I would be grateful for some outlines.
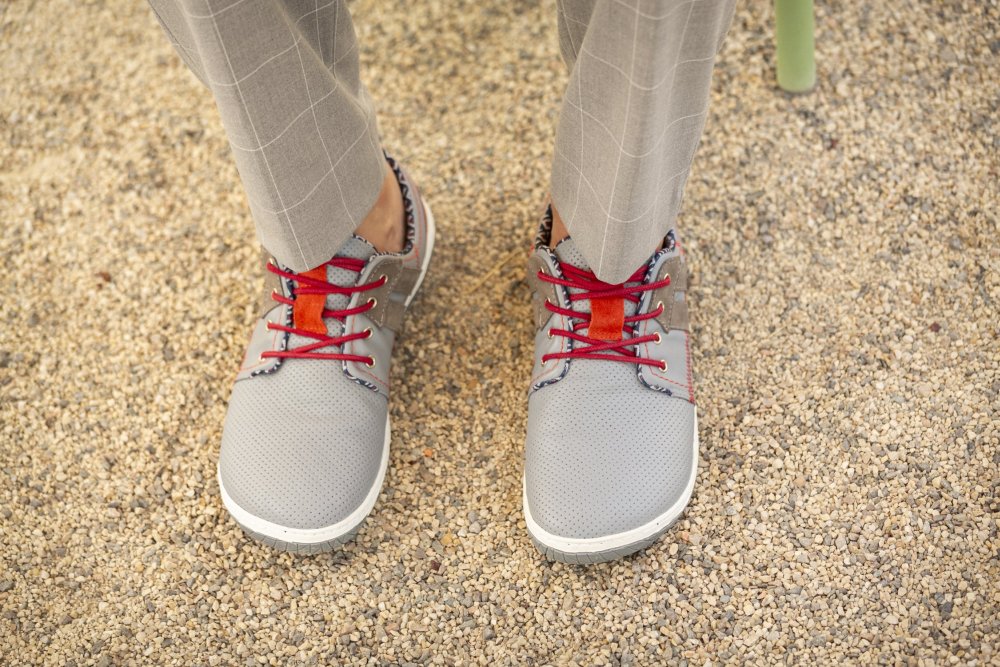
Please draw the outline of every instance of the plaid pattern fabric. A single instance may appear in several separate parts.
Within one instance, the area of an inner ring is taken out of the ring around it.
[[[622,282],[643,263],[675,222],[688,172],[706,119],[712,66],[732,16],[735,0],[558,0],[560,47],[571,74],[563,102],[553,158],[552,198],[577,246],[599,278],[610,283]]]
[[[373,106],[359,76],[358,51],[354,26],[342,0],[150,0],[152,7],[180,55],[214,95],[247,195],[262,245],[291,270],[304,271],[327,261],[360,223],[377,197],[386,172]]]
[[[214,94],[243,181],[262,244],[282,263],[298,272],[312,268],[330,258],[364,217],[380,189],[385,170],[373,107],[359,75],[356,35],[344,0],[149,0],[180,55]],[[552,173],[552,197],[581,251],[602,281],[620,282],[641,265],[675,220],[687,174],[705,121],[712,65],[733,12],[734,0],[557,0],[561,51],[571,73],[557,135]]]

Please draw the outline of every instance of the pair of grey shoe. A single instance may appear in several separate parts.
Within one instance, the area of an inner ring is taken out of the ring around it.
[[[663,248],[623,286],[598,282],[568,238],[552,249],[546,247],[551,220],[546,216],[529,263],[537,330],[529,401],[523,489],[525,522],[532,541],[546,557],[570,563],[593,563],[621,557],[650,545],[680,516],[691,497],[697,465],[697,429],[690,368],[684,257],[670,233]],[[391,352],[406,307],[411,303],[427,271],[434,244],[434,221],[429,208],[401,168],[390,159],[405,198],[407,245],[401,254],[382,254],[360,237],[352,237],[328,264],[298,275],[270,261],[266,267],[271,287],[235,382],[225,423],[218,469],[219,486],[225,507],[247,533],[274,548],[303,553],[327,552],[355,536],[378,499],[389,461],[390,430],[388,405]]]

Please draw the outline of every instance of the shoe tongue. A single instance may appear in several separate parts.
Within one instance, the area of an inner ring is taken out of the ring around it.
[[[338,251],[335,256],[363,260],[367,260],[376,254],[375,248],[362,238],[352,235]],[[331,266],[327,266],[327,280],[332,284],[343,287],[354,286],[361,275],[357,272]],[[326,300],[326,308],[332,310],[345,310],[350,302],[350,296],[341,294],[329,294]],[[342,323],[335,318],[327,318],[328,335],[332,336],[341,335]]]
[[[352,235],[334,256],[363,260],[367,260],[376,254],[375,248],[365,240]],[[347,287],[356,285],[360,276],[358,272],[327,265],[327,271],[326,278],[329,283],[343,287]],[[345,310],[350,302],[350,296],[341,294],[328,294],[325,301],[325,307],[330,310]],[[324,318],[327,330],[327,335],[334,337],[342,335],[343,329],[343,324],[339,319],[332,318]],[[295,334],[290,334],[287,344],[287,349],[292,349],[317,342],[315,339]],[[340,348],[331,347],[321,348],[319,352],[329,353],[340,351]]]
[[[561,264],[569,264],[583,270],[590,270],[586,261],[576,246],[572,238],[567,237],[554,248],[555,254]],[[591,312],[591,303],[589,299],[581,299],[572,302],[571,306],[574,310],[587,313]],[[625,316],[631,316],[636,314],[637,304],[625,299],[624,304]],[[584,290],[570,288],[568,291],[572,294],[580,293]]]
[[[366,260],[376,253],[375,248],[363,239],[352,235],[338,251],[335,257],[347,257],[355,259]],[[356,285],[360,273],[327,265],[327,281],[332,284],[345,287]],[[350,296],[341,294],[331,294],[326,297],[325,307],[330,310],[345,310],[350,302]],[[343,323],[335,318],[324,318],[327,329],[327,336],[341,336],[343,329]],[[316,340],[291,333],[288,343],[290,349],[315,342]],[[319,350],[323,352],[336,352],[333,347]]]
[[[554,250],[556,255],[560,262],[570,264],[584,270],[588,270],[589,266],[583,256],[577,248],[572,238],[568,237],[558,243]]]

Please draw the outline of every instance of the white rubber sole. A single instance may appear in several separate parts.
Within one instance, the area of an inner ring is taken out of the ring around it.
[[[651,521],[634,529],[615,534],[591,538],[569,538],[555,535],[543,529],[532,517],[527,499],[526,480],[522,478],[523,511],[528,531],[534,543],[546,557],[563,562],[582,564],[603,562],[623,557],[647,547],[675,523],[690,502],[697,474],[699,445],[697,419],[695,414],[692,464],[689,480],[682,494],[671,507]]]
[[[223,504],[235,521],[253,537],[278,549],[297,552],[320,552],[334,549],[353,537],[372,510],[380,494],[388,466],[390,452],[391,430],[389,417],[387,413],[383,448],[378,475],[362,504],[342,520],[329,526],[311,529],[293,528],[268,521],[251,513],[236,503],[226,490],[222,480],[221,471],[217,464],[217,477]],[[421,199],[424,208],[426,221],[426,234],[425,253],[422,261],[420,274],[411,293],[404,302],[404,307],[408,307],[419,291],[428,269],[433,251],[435,236],[435,222],[429,205]]]

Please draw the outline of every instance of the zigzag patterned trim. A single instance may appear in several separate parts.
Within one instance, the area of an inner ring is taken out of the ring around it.
[[[274,365],[269,368],[261,369],[250,373],[250,379],[259,375],[266,375],[276,372],[282,365],[284,358],[276,357]],[[283,306],[285,313],[285,320],[284,325],[288,327],[293,326],[293,309],[287,306]],[[282,335],[277,352],[287,350],[287,345],[290,338],[290,333],[286,331]],[[284,283],[285,291],[290,294],[292,289],[291,281],[282,277],[281,279]]]
[[[557,382],[563,379],[568,373],[572,364],[573,359],[563,359],[564,364],[562,372],[557,376],[548,379],[544,381],[533,384],[531,391],[533,391]],[[565,278],[561,270],[561,264],[558,257],[552,249],[545,244],[536,247],[536,249],[545,252],[550,258],[552,265],[555,269],[558,278]],[[562,285],[553,285],[553,287],[561,291],[563,298],[566,303],[570,303],[570,294],[568,288]],[[567,352],[571,352],[575,346],[575,342],[571,337],[568,341]],[[549,223],[549,233],[551,230],[551,207],[547,212],[547,216]]]
[[[416,242],[416,235],[417,231],[416,224],[415,198],[411,190],[413,187],[409,182],[399,162],[383,150],[384,157],[395,175],[401,192],[404,208],[404,218],[406,229],[406,240],[402,253],[382,252],[376,251],[373,256],[406,255],[412,251]],[[348,363],[345,359],[342,363],[342,371],[350,379],[360,385],[377,393],[379,392],[379,387],[373,383],[352,374],[348,367]]]
[[[416,220],[414,196],[411,192],[411,185],[398,162],[393,158],[383,151],[385,157],[396,178],[400,188],[404,207],[404,218],[406,229],[406,241],[401,253],[380,252],[376,251],[375,255],[392,255],[399,254],[406,255],[413,249],[416,237]]]
[[[542,217],[534,239],[534,248],[539,249],[547,246],[551,238],[551,232],[553,224],[553,216],[551,204],[547,205]]]
[[[548,247],[548,243],[551,238],[551,232],[553,221],[551,204],[546,207],[534,240],[534,247],[536,251],[544,251],[550,258],[553,266],[559,274],[558,278],[563,278],[560,261],[552,249]],[[568,373],[573,359],[563,359],[563,371],[557,376],[532,384],[529,393],[562,380]],[[569,290],[563,285],[554,285],[555,288],[561,290],[565,301],[569,303]],[[575,341],[569,338],[567,351],[573,351]]]

